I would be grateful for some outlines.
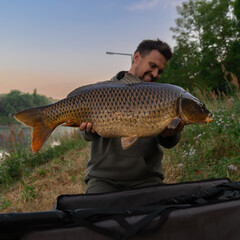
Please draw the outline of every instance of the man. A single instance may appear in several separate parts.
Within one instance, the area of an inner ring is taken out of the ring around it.
[[[167,128],[159,135],[155,137],[141,138],[129,149],[123,150],[119,138],[113,138],[109,139],[99,136],[92,127],[92,123],[82,123],[80,127],[84,139],[88,141],[92,141],[91,146],[91,154],[90,159],[87,165],[87,175],[85,180],[87,184],[87,189],[86,193],[97,193],[110,192],[136,188],[160,184],[164,178],[161,161],[163,157],[163,152],[160,145],[167,148],[173,147],[180,141],[180,131],[183,129],[184,123],[180,123],[176,130],[171,130]],[[172,53],[170,47],[165,43],[158,39],[156,40],[145,40],[141,42],[134,53],[132,66],[128,72],[121,72],[111,79],[112,81],[133,82],[156,82],[165,68],[168,60],[172,58]]]

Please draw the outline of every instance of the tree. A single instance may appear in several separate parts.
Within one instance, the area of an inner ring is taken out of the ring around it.
[[[4,101],[4,105],[5,111],[9,114],[13,114],[19,111],[27,108],[31,108],[33,105],[33,96],[32,96],[29,94],[22,94],[20,91],[16,90],[12,90],[6,97]]]
[[[230,72],[235,74],[238,80],[238,84],[240,84],[240,40],[240,0],[235,0],[234,4],[233,5],[234,9],[233,12],[236,18],[234,22],[235,27],[236,31],[235,32],[235,39],[230,43],[228,53],[227,51],[226,64],[225,62],[226,69]]]
[[[1,112],[0,116],[4,117],[6,118],[0,118],[3,119],[8,118],[8,121],[4,123],[9,123],[13,121],[13,114],[25,109],[30,108],[46,105],[51,103],[51,102],[47,97],[36,94],[36,90],[34,90],[33,94],[25,93],[23,93],[17,90],[13,90],[8,94],[4,97],[5,98],[0,99],[0,108]]]
[[[174,54],[173,58],[170,62],[168,67],[163,75],[163,81],[173,82],[191,89],[198,88],[203,88],[213,90],[219,89],[225,92],[228,85],[223,71],[222,64],[227,68],[233,63],[233,52],[237,50],[239,45],[239,29],[237,29],[236,19],[233,6],[234,0],[190,0],[187,2],[183,2],[181,7],[177,7],[177,11],[180,16],[176,20],[176,27],[172,27],[171,29],[174,33],[173,37],[176,41],[177,45],[174,49]],[[239,59],[240,53],[236,54],[235,52],[235,59]],[[239,0],[235,0],[235,5],[239,3]],[[235,73],[237,72],[237,68],[239,64],[235,68]]]
[[[1,97],[0,100],[0,116],[4,116],[5,114],[5,112],[3,104],[3,97]]]

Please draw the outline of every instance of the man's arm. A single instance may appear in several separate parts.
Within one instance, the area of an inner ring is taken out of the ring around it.
[[[160,145],[166,148],[171,148],[178,144],[178,141],[179,143],[181,137],[181,133],[179,133],[177,134],[172,136],[168,136],[164,137],[165,136],[159,135],[158,134],[157,139]]]
[[[181,136],[181,132],[185,124],[184,121],[181,121],[177,127],[178,128],[173,129],[169,129],[167,126],[165,129],[161,134],[157,136],[157,141],[158,139],[159,144],[166,148],[171,148],[178,144],[178,143],[180,140]]]

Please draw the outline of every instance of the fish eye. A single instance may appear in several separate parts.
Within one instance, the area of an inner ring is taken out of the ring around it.
[[[198,99],[196,98],[194,98],[194,102],[197,104],[200,109],[198,110],[202,109],[200,110],[204,110],[206,107],[204,103]]]
[[[207,111],[206,106],[205,104],[201,102],[199,106],[200,106],[200,109],[198,109],[204,112]]]

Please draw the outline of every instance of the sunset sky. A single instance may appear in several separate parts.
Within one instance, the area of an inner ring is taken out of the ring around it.
[[[72,90],[80,86],[109,79],[119,71],[130,69],[131,56],[107,55],[106,51],[129,53],[133,53],[139,43],[144,39],[154,39],[158,38],[169,43],[172,48],[174,46],[173,35],[169,28],[175,26],[175,21],[177,17],[176,6],[181,4],[182,0],[67,0],[0,0],[0,93],[7,93],[12,89],[17,89],[23,92],[32,93],[35,88],[39,94],[59,99],[64,98]]]

